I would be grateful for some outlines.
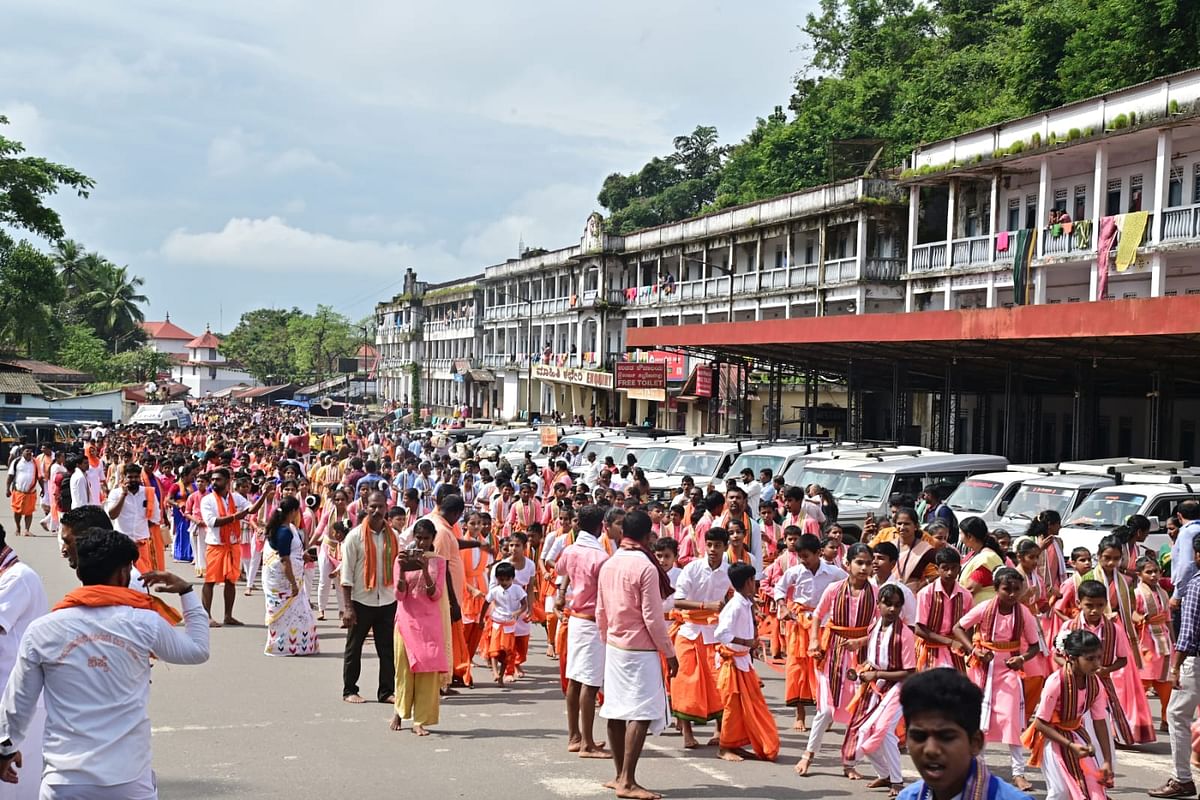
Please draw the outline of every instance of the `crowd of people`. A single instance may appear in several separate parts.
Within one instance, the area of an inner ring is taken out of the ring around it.
[[[0,555],[0,676],[8,681],[0,711],[0,778],[30,786],[31,764],[44,755],[42,797],[154,797],[146,707],[149,656],[189,664],[207,659],[210,627],[239,626],[236,598],[262,591],[268,656],[305,656],[318,652],[317,623],[333,610],[345,630],[342,699],[361,704],[362,652],[369,639],[379,658],[373,700],[394,706],[391,728],[429,736],[444,699],[475,685],[480,668],[501,688],[525,681],[532,639],[545,637],[546,657],[557,662],[567,715],[567,750],[585,759],[613,759],[616,796],[653,800],[636,773],[646,737],[676,730],[682,748],[732,761],[778,759],[782,739],[758,670],[779,671],[791,730],[807,739],[795,773],[813,775],[833,724],[843,726],[836,759],[845,778],[902,798],[1027,797],[1030,768],[1039,768],[1053,800],[1101,798],[1113,786],[1117,749],[1155,741],[1152,695],[1172,745],[1174,775],[1153,797],[1195,797],[1189,758],[1200,683],[1194,661],[1200,650],[1200,504],[1184,502],[1169,527],[1174,545],[1158,554],[1144,549],[1151,521],[1136,516],[1099,541],[1096,551],[1063,552],[1054,513],[1039,515],[1022,535],[1000,542],[979,518],[955,519],[935,486],[918,498],[894,496],[890,517],[859,528],[839,525],[836,500],[819,486],[793,487],[753,473],[705,487],[686,477],[669,500],[655,500],[637,463],[597,464],[560,445],[544,461],[491,459],[444,434],[393,431],[390,419],[350,423],[344,436],[310,434],[304,411],[215,404],[196,409],[192,429],[98,428],[63,450],[15,448],[7,484],[18,535],[38,526],[59,536],[63,554],[83,585],[51,610],[35,576],[7,546]],[[96,690],[89,676],[115,639],[144,660]],[[79,715],[102,713],[108,703],[130,722],[105,743],[80,737]],[[1010,752],[1011,785],[991,773],[982,755],[986,743],[1003,744]],[[139,754],[117,768],[109,755],[78,765],[106,745]],[[143,591],[150,586],[183,595],[182,615]],[[904,787],[901,752],[907,750],[923,780]],[[168,571],[169,563],[190,564],[202,591]],[[596,715],[605,720],[606,736],[595,735]]]

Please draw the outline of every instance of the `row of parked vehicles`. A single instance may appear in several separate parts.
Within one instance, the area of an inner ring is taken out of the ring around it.
[[[1063,521],[1061,535],[1067,551],[1079,545],[1094,549],[1099,539],[1136,513],[1150,518],[1152,533],[1147,545],[1155,549],[1166,540],[1165,521],[1185,499],[1200,500],[1200,470],[1178,461],[1118,458],[1087,461],[1015,465],[1002,456],[986,454],[957,454],[913,447],[827,441],[776,441],[682,436],[668,432],[644,430],[558,428],[557,442],[579,446],[584,456],[594,451],[602,463],[608,456],[620,467],[631,453],[646,474],[654,499],[669,500],[686,474],[700,487],[737,480],[743,469],[750,468],[756,478],[765,467],[775,475],[783,474],[787,485],[819,485],[829,490],[838,502],[840,522],[851,536],[857,535],[868,516],[886,520],[891,496],[898,494],[916,497],[931,483],[948,495],[946,503],[960,520],[970,516],[982,517],[992,530],[1003,529],[1015,537],[1024,533],[1035,516],[1048,509],[1057,512]],[[528,452],[540,467],[548,458],[540,429],[524,428],[487,431],[474,443],[486,457],[516,460]]]

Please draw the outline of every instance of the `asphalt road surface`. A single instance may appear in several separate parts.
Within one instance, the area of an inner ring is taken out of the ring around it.
[[[601,784],[612,777],[611,762],[579,759],[566,752],[564,704],[557,682],[557,664],[544,656],[544,640],[535,633],[527,678],[504,690],[489,684],[487,668],[475,669],[479,687],[442,702],[441,721],[426,738],[388,730],[391,708],[375,703],[354,706],[341,702],[341,654],[344,637],[335,620],[319,623],[321,654],[302,658],[273,658],[264,655],[264,607],[261,592],[245,598],[239,585],[235,613],[247,626],[212,630],[212,659],[201,666],[155,665],[151,707],[154,759],[161,795],[166,800],[198,798],[260,798],[333,797],[516,798],[531,800],[612,796]],[[779,673],[760,664],[765,691],[783,731],[783,747],[778,763],[729,763],[717,760],[715,747],[683,753],[678,735],[651,738],[638,773],[643,784],[672,798],[825,798],[887,796],[841,778],[837,752],[841,737],[840,725],[830,732],[808,778],[797,778],[791,769],[803,751],[805,736],[789,731],[791,711],[782,704],[783,686]],[[76,583],[50,535],[14,538],[11,513],[6,502],[0,515],[15,551],[43,577],[52,604]],[[1118,753],[1116,798],[1141,797],[1169,775],[1169,746],[1161,733],[1158,744]],[[1007,750],[991,747],[988,759],[999,776],[1009,778]],[[368,643],[361,686],[372,687],[378,665]],[[1031,771],[1036,796],[1044,797],[1044,786],[1037,771]],[[191,577],[191,564],[171,564],[175,572]],[[905,755],[906,780],[917,777]],[[859,770],[872,777],[866,763]]]

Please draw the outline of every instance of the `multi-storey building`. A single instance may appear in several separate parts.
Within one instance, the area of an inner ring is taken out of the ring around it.
[[[480,275],[437,284],[417,280],[416,273],[410,268],[406,274],[403,290],[390,301],[378,304],[376,311],[380,398],[402,406],[419,406],[431,416],[447,416],[457,413],[469,416],[491,415],[489,387],[494,379],[490,372],[482,368],[478,354],[482,328]]]
[[[712,323],[712,317],[654,330],[630,329],[626,338],[630,347],[673,347],[766,371],[780,367],[817,372],[846,386],[846,430],[851,438],[893,438],[959,450],[1000,452],[1022,462],[1109,455],[1196,458],[1200,403],[1192,373],[1200,346],[1200,264],[1200,72],[1192,70],[918,147],[897,180],[908,191],[907,262],[903,271],[904,312],[861,315],[852,325],[834,316]]]

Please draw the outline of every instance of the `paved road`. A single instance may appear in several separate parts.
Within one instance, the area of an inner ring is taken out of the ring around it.
[[[516,797],[531,800],[609,796],[600,784],[611,777],[609,762],[586,761],[567,755],[556,664],[545,658],[535,638],[528,679],[507,690],[485,685],[445,702],[436,735],[425,738],[389,731],[390,708],[376,704],[352,706],[340,702],[342,634],[334,621],[319,623],[322,653],[315,657],[276,659],[263,656],[263,597],[244,598],[239,588],[236,613],[248,626],[213,630],[212,660],[195,668],[160,663],[153,668],[152,707],[154,763],[163,797],[169,800],[230,797],[280,798],[311,797],[381,797],[387,792],[434,798]],[[826,798],[883,796],[842,779],[837,761],[838,729],[828,736],[813,777],[799,780],[791,771],[805,744],[801,736],[786,731],[778,764],[720,762],[711,748],[683,756],[677,736],[652,738],[640,772],[644,784],[675,798]],[[1141,752],[1119,754],[1117,798],[1140,796],[1165,778],[1170,748],[1163,740]],[[73,585],[74,578],[58,555],[55,539],[46,536],[8,539],[20,555],[43,576],[52,603]],[[783,684],[776,672],[763,668],[767,694],[781,723],[791,715],[781,702]],[[1007,778],[1007,754],[993,749],[991,763]],[[364,659],[364,686],[369,686],[377,663],[372,655]],[[5,503],[0,520],[12,532],[11,516]],[[180,574],[190,575],[190,565],[175,565]]]

